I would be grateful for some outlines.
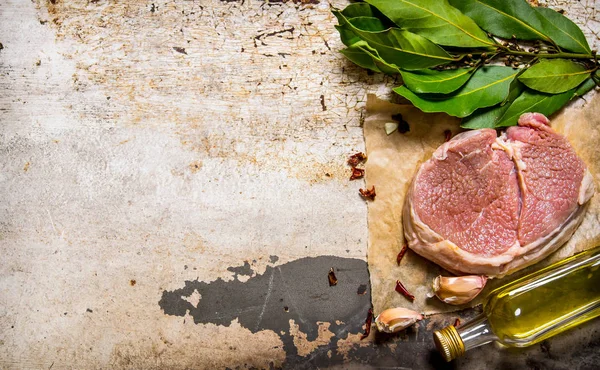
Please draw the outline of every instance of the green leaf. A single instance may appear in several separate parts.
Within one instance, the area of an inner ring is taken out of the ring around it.
[[[509,67],[493,66],[486,66],[477,70],[465,85],[453,93],[448,95],[437,94],[417,95],[404,86],[399,87],[394,89],[395,92],[408,99],[417,107],[425,112],[444,112],[450,115],[458,117],[465,117],[473,113],[476,109],[495,105],[503,101],[508,94],[511,82],[519,72]]]
[[[498,104],[498,105],[492,107],[484,108],[479,109],[469,116],[464,118],[461,122],[461,128],[471,129],[494,128],[496,120],[508,109],[509,105],[503,105]]]
[[[392,27],[396,27],[396,25],[378,10],[370,5],[366,3],[362,2],[356,2],[349,5],[340,12],[348,19],[360,17],[372,17],[377,18],[384,24],[386,29]]]
[[[361,28],[370,31],[383,31],[389,27],[384,26],[381,20],[373,16],[370,5],[364,3],[354,3],[345,8],[343,11],[335,10],[331,12],[338,18],[339,25],[335,26],[339,33],[341,40],[346,46],[350,46],[355,43],[362,40],[346,25],[344,26],[351,18],[358,28]]]
[[[361,30],[371,32],[380,32],[385,31],[388,27],[385,26],[382,21],[377,18],[373,17],[357,17],[353,18],[347,19],[353,26]]]
[[[565,16],[549,8],[538,7],[534,9],[543,17],[543,31],[560,47],[575,52],[591,54],[591,50],[583,33],[579,27]]]
[[[595,87],[596,85],[595,81],[591,78],[589,78],[589,79],[582,83],[576,90],[574,96],[576,97],[580,97],[584,95]]]
[[[369,55],[372,59],[375,65],[384,73],[391,75],[395,75],[400,74],[400,69],[396,65],[388,63],[381,58],[378,53],[376,49],[371,48],[366,42],[362,41],[355,46],[359,48],[364,52]]]
[[[525,88],[524,85],[515,79],[511,84],[509,93],[506,99],[501,103],[492,107],[478,109],[471,115],[463,119],[461,123],[461,127],[469,129],[494,128],[499,118],[504,115],[507,109],[510,107],[511,103],[519,97]]]
[[[386,63],[383,59],[380,58],[376,50],[372,48],[364,41],[360,41],[341,51],[345,56],[356,64],[360,66],[377,72],[381,72],[392,75],[401,73],[397,66]]]
[[[559,110],[571,100],[583,95],[595,87],[595,83],[592,78],[589,78],[579,86],[565,92],[557,94],[548,94],[529,89],[524,90],[522,94],[514,101],[500,118],[496,122],[495,127],[503,127],[516,125],[521,114],[529,112],[537,112],[549,116]]]
[[[365,0],[403,29],[418,34],[440,45],[460,47],[484,47],[493,46],[493,41],[488,38],[485,32],[480,29],[474,21],[450,5],[447,0]]]
[[[552,41],[549,37],[542,32],[543,28],[542,17],[524,0],[450,0],[451,4],[473,19],[481,28],[499,37],[510,39],[514,34],[518,39],[525,40],[541,40]]]
[[[353,18],[346,18],[342,16],[342,12],[334,11],[334,15],[338,18],[340,25],[335,27],[340,34],[340,37],[345,46],[350,46],[362,39],[353,31],[348,23],[350,20],[355,27],[366,31],[379,32],[387,29],[378,18],[372,17],[361,16]]]
[[[535,64],[517,78],[528,87],[535,90],[542,92],[555,94],[564,92],[577,86],[589,77],[592,70],[588,70],[582,65],[569,60],[557,59],[550,60],[546,59]]]
[[[335,26],[335,27],[338,31],[340,35],[340,38],[343,44],[347,46],[350,46],[360,41],[362,41],[356,34],[346,27],[339,26]]]
[[[349,5],[340,12],[347,18],[364,17],[362,16],[371,17],[376,17],[371,6],[369,4],[360,2],[362,3],[354,3]]]
[[[382,72],[377,66],[374,61],[372,57],[359,48],[355,47],[351,47],[339,51],[345,56],[354,63],[363,68],[371,70],[377,72]]]
[[[520,116],[524,113],[531,112],[541,113],[548,116],[557,111],[567,103],[574,95],[576,89],[572,89],[559,94],[548,94],[529,89],[527,89],[515,100],[501,117],[497,121],[495,127],[503,127],[516,125]]]
[[[475,68],[460,68],[462,69],[440,71],[425,69],[413,71],[400,71],[403,80],[406,86],[412,91],[416,93],[440,93],[445,94],[453,92],[465,84],[473,74]]]
[[[340,23],[340,26],[346,28],[365,41],[378,52],[379,56],[388,63],[396,65],[401,68],[409,70],[426,68],[449,63],[455,60],[439,46],[430,41],[425,38],[413,33],[395,28],[391,28],[385,31],[375,32],[369,31],[377,26],[374,21],[370,21],[364,18],[360,19],[356,18],[348,19],[339,11],[333,11]]]

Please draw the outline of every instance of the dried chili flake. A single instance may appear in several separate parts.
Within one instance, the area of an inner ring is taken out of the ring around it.
[[[352,169],[352,176],[351,174],[350,180],[353,180],[358,179],[364,177],[365,170],[354,167]]]
[[[367,158],[365,154],[361,152],[359,152],[350,156],[347,162],[350,166],[355,167],[360,163],[366,160],[366,158]]]
[[[367,190],[360,188],[359,191],[360,195],[364,198],[370,198],[368,199],[374,200],[374,199],[376,195],[375,188],[374,184],[371,189],[365,189]]]
[[[408,291],[399,280],[397,280],[395,289],[396,291],[397,292],[403,295],[407,298],[412,301],[414,301],[415,297],[409,292]]]
[[[404,256],[408,248],[407,244],[404,244],[400,252],[398,253],[397,258],[397,264],[400,265],[400,263]]]
[[[444,131],[445,138],[445,142],[448,142],[452,137],[452,131],[448,129]]]
[[[361,341],[362,340],[368,337],[370,333],[373,316],[373,311],[371,307],[368,312],[367,317],[365,322],[366,326],[365,330],[361,337]]]
[[[173,51],[174,50],[179,53],[187,55],[186,49],[182,47],[173,47]]]
[[[460,325],[461,321],[460,318],[456,318],[456,319],[453,326],[456,328]]]
[[[329,272],[328,275],[329,286],[333,286],[337,285],[338,281],[334,271],[334,268],[332,267]]]

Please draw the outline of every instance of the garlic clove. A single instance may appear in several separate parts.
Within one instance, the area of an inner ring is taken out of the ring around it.
[[[474,299],[483,289],[487,281],[487,277],[478,275],[469,275],[467,276],[451,277],[437,276],[433,282],[433,289],[436,296],[444,302],[453,305],[459,305],[467,303]]]
[[[389,135],[396,131],[398,129],[399,125],[397,122],[388,122],[384,124],[386,134]]]
[[[415,311],[400,307],[385,310],[378,315],[375,320],[377,328],[380,332],[390,333],[394,333],[404,329],[423,319],[423,316],[419,313]]]

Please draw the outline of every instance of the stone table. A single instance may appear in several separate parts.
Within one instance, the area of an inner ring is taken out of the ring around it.
[[[5,0],[0,3],[0,241],[3,262],[0,267],[0,367],[9,369],[113,368],[117,369],[250,368],[439,368],[595,368],[599,362],[600,322],[596,321],[528,350],[500,351],[492,345],[473,351],[464,359],[447,365],[434,353],[430,330],[454,321],[456,314],[434,316],[398,336],[374,335],[360,341],[371,296],[366,258],[366,204],[357,194],[363,182],[350,180],[346,156],[364,149],[361,121],[367,91],[388,98],[395,78],[370,74],[346,61],[337,51],[341,48],[330,6],[343,7],[346,1],[171,0],[125,1],[99,0]],[[554,4],[568,9],[569,16],[586,25],[586,34],[597,43],[598,4],[585,0]],[[334,266],[339,284],[329,288],[327,273]],[[474,315],[473,310],[457,314],[464,318]]]

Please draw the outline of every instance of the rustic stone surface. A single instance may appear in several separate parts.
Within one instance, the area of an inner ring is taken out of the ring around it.
[[[329,333],[349,323],[286,321],[282,331],[293,331],[297,348],[287,354],[281,331],[246,328],[238,318],[227,325],[196,321],[192,315],[167,315],[159,303],[164,293],[182,289],[186,282],[249,282],[273,269],[306,257],[332,256],[364,265],[360,276],[366,276],[366,205],[357,193],[363,181],[350,182],[346,156],[364,149],[361,115],[367,91],[388,97],[394,78],[368,74],[343,59],[328,2],[313,1],[207,1],[9,0],[0,3],[0,246],[4,261],[0,266],[0,366],[4,368],[208,368],[360,366],[366,365],[422,368],[438,366],[426,322],[401,337],[360,339],[358,323],[335,340]],[[492,348],[479,351],[460,364],[474,369],[496,365],[565,368],[579,361],[583,367],[598,362],[597,322],[556,341],[543,353],[538,347],[507,358]],[[597,29],[598,18],[593,1],[573,2],[567,13]],[[200,306],[201,291],[184,297],[191,306]],[[363,306],[356,305],[355,324],[364,320]],[[357,295],[358,284],[347,285],[348,294]],[[327,277],[306,267],[318,282]],[[337,0],[332,5],[342,7],[347,3]]]

